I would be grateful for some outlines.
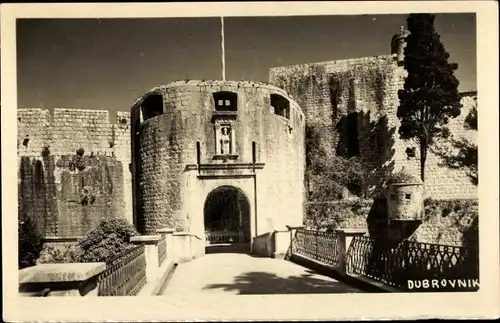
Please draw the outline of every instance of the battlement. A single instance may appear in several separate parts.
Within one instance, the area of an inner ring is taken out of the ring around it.
[[[130,149],[130,112],[118,111],[115,117],[110,120],[110,112],[106,110],[76,109],[17,109],[17,128],[18,156],[39,157],[43,149],[50,148],[51,154],[62,155],[72,153],[81,148],[88,152],[100,153],[121,156],[126,159]]]
[[[238,92],[239,89],[250,90],[257,90],[261,89],[287,97],[292,100],[294,100],[286,90],[268,82],[256,81],[210,80],[179,80],[167,84],[158,86],[153,88],[137,99],[133,105],[135,107],[141,104],[144,100],[144,99],[153,94],[167,94],[177,91],[190,91],[201,92],[210,91],[214,92],[223,91]]]
[[[122,125],[126,123],[122,119],[130,119],[130,112],[126,111],[116,111],[116,118],[111,118],[112,113],[107,110],[83,109],[57,108],[52,109],[36,108],[25,108],[17,110],[18,122],[24,123],[25,122],[35,121],[40,118],[49,120],[53,123],[55,119],[65,119],[86,120],[90,120],[96,123],[113,125],[112,124]]]

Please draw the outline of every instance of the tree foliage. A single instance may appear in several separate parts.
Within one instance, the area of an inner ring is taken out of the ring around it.
[[[409,34],[404,52],[404,67],[408,73],[403,89],[398,91],[400,105],[397,112],[397,116],[401,122],[399,134],[402,139],[415,139],[420,146],[421,179],[424,181],[425,164],[428,147],[432,145],[436,138],[443,136],[446,132],[443,131],[450,118],[455,118],[460,115],[461,104],[458,89],[459,82],[453,72],[459,67],[456,63],[448,63],[449,54],[445,49],[439,35],[434,28],[434,22],[435,16],[430,14],[410,14],[407,20]]]
[[[118,255],[133,246],[129,241],[132,236],[138,235],[138,234],[133,225],[123,218],[112,218],[103,220],[78,243],[78,247],[82,250],[78,260],[81,262],[105,262]]]
[[[320,133],[315,129],[311,127],[306,127],[306,162],[309,173],[308,179],[311,189],[309,199],[322,201],[335,200],[341,197],[345,188],[355,194],[360,194],[359,189],[363,187],[363,181],[366,176],[367,171],[367,167],[363,161],[357,157],[348,158],[339,156],[332,150],[322,145],[320,138]]]
[[[36,265],[36,261],[39,256],[43,246],[42,236],[36,229],[34,222],[28,217],[18,217],[18,263],[19,269]]]

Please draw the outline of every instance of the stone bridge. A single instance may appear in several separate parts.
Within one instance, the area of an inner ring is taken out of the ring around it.
[[[328,294],[374,292],[473,291],[479,290],[479,278],[478,251],[470,248],[402,241],[395,243],[382,242],[367,236],[365,230],[339,229],[334,232],[318,231],[289,226],[287,231],[276,231],[267,240],[269,246],[249,252],[246,243],[234,243],[212,244],[189,232],[176,232],[172,229],[158,229],[158,235],[137,236],[130,239],[136,246],[108,263],[43,264],[20,270],[19,292],[24,296],[151,296],[165,297],[169,303],[183,300],[195,309],[198,305],[195,299],[244,295],[271,295]]]

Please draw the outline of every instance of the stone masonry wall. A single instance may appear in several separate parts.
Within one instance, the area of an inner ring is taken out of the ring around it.
[[[108,111],[65,109],[46,110],[42,109],[18,109],[18,132],[17,136],[18,146],[19,216],[29,216],[34,218],[40,231],[46,236],[76,236],[83,235],[93,227],[101,219],[105,217],[124,216],[132,222],[131,193],[131,177],[129,169],[130,157],[130,142],[129,113],[118,111],[115,122],[110,122]],[[83,156],[77,157],[76,151],[83,149]]]
[[[477,247],[478,239],[478,200],[471,199],[437,200],[427,198],[424,202],[424,221],[409,238],[410,241],[461,246],[468,245]],[[369,216],[370,212],[376,212],[373,200],[353,199],[321,203],[307,204],[307,213],[305,219],[305,225],[313,229],[324,229],[331,230],[339,228],[351,228],[368,229]],[[385,210],[378,210],[378,212],[385,212]]]
[[[367,179],[369,184],[375,185],[384,174],[403,168],[419,177],[419,148],[412,142],[401,140],[397,132],[399,124],[396,114],[399,103],[397,91],[404,86],[406,71],[398,64],[394,55],[379,56],[272,68],[270,72],[270,82],[286,90],[300,104],[306,116],[306,124],[318,130],[321,134],[321,145],[332,151],[345,149],[345,143],[353,139],[342,132],[350,115],[355,114],[360,156],[373,165],[374,173],[372,178]],[[442,164],[444,159],[430,151],[427,158],[425,187],[427,196],[440,199],[467,198],[477,198],[477,188],[470,179],[465,170],[450,169]],[[455,138],[465,137],[475,142],[475,131],[465,129],[463,125],[465,117],[475,104],[475,93],[467,93],[462,100],[464,107],[460,116],[448,125]],[[407,158],[406,149],[415,147],[416,157]],[[441,145],[450,146],[450,143],[442,142]]]

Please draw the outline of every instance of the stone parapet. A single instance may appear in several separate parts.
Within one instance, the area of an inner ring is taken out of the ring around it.
[[[22,296],[28,296],[46,289],[50,290],[50,296],[98,296],[98,275],[106,269],[106,264],[102,262],[98,263],[74,263],[52,264],[43,264],[31,267],[25,268],[19,271],[19,291]]]

